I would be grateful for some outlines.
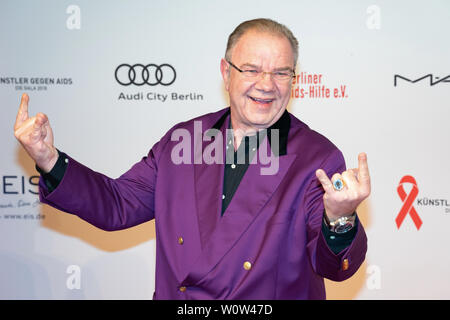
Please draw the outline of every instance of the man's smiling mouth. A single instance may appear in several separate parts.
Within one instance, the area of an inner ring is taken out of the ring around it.
[[[258,98],[250,96],[248,96],[249,98],[255,102],[263,104],[268,104],[274,101],[276,99],[266,99]]]

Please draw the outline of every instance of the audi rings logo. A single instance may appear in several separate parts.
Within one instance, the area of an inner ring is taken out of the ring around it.
[[[169,64],[160,64],[162,65],[150,64],[145,65],[141,64],[136,64],[132,65],[126,64],[121,64],[116,68],[115,73],[115,77],[117,82],[123,86],[127,86],[133,84],[139,86],[146,84],[151,86],[155,86],[159,84],[166,86],[173,84],[176,79],[176,72],[174,68]]]

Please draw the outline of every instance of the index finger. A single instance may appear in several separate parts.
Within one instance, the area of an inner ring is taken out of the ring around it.
[[[364,153],[360,153],[358,156],[358,180],[361,182],[366,183],[370,181],[370,177],[367,160],[367,155]]]
[[[16,118],[15,127],[14,125],[14,130],[16,130],[29,118],[28,109],[29,96],[25,93],[22,96],[21,101],[18,112]]]

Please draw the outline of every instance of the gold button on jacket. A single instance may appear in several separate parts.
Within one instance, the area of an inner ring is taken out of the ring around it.
[[[344,259],[342,263],[342,270],[345,271],[349,268],[349,264],[348,259]]]

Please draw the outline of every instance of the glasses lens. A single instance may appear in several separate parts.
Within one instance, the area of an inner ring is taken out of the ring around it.
[[[261,73],[260,71],[253,69],[246,69],[248,70],[244,70],[243,69],[242,74],[247,77],[252,78],[258,77]]]
[[[277,72],[273,73],[273,76],[275,80],[277,80],[282,81],[291,79],[293,75],[292,74],[292,73],[287,71],[285,72]]]

